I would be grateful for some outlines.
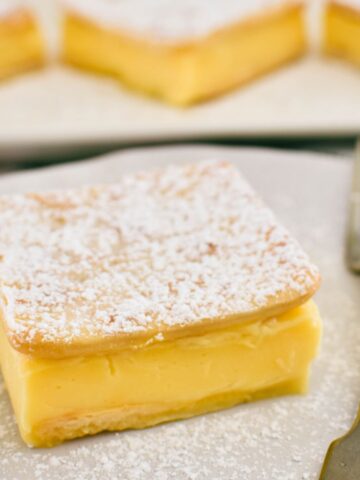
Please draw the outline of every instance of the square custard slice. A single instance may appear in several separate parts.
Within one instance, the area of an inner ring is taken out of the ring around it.
[[[21,72],[39,67],[43,65],[45,61],[45,50],[43,41],[37,21],[31,12],[25,7],[18,4],[13,0],[0,0],[0,80],[12,76]]]
[[[124,176],[115,184],[44,193],[33,193],[0,197],[1,365],[22,438],[31,446],[51,446],[65,440],[102,431],[145,427],[170,420],[188,417],[264,397],[306,392],[310,364],[318,349],[321,325],[317,308],[311,298],[319,284],[319,274],[299,245],[281,225],[232,164],[214,160],[183,166],[176,166]]]
[[[324,18],[324,49],[325,53],[346,59],[360,67],[360,0],[331,0],[326,4]]]
[[[283,65],[305,53],[307,44],[303,2],[299,0],[187,0],[178,1],[165,0],[62,0],[64,11],[62,56],[65,62],[90,71],[111,75],[134,90],[156,97],[178,106],[185,106],[217,96]]]

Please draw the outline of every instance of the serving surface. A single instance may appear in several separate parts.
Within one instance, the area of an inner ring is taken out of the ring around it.
[[[38,193],[0,198],[0,241],[3,320],[9,340],[16,349],[36,355],[59,357],[111,351],[125,346],[183,336],[242,321],[249,321],[281,313],[302,303],[314,293],[319,283],[319,274],[300,247],[231,164],[219,160],[140,173],[119,178],[118,184],[60,192]]]

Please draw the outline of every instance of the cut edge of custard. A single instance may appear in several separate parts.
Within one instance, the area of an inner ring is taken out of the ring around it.
[[[325,7],[323,33],[323,52],[328,55],[333,56],[347,60],[360,67],[360,10],[340,2],[332,1],[327,3]]]
[[[276,317],[247,324],[228,327],[197,337],[191,337],[151,345],[135,350],[125,350],[111,355],[69,358],[65,359],[41,359],[22,354],[12,348],[2,330],[0,337],[0,359],[5,380],[14,408],[21,436],[28,445],[40,447],[50,447],[66,440],[105,431],[143,428],[172,420],[185,418],[228,407],[244,402],[280,395],[305,393],[307,389],[310,363],[317,353],[321,334],[321,323],[317,307],[311,299],[303,305]]]
[[[46,59],[45,46],[41,31],[37,21],[33,15],[24,8],[16,8],[5,16],[0,18],[0,42],[1,46],[0,57],[0,81],[9,77],[44,66]]]
[[[107,28],[70,10],[65,11],[63,34],[62,58],[64,62],[82,69],[115,77],[132,90],[140,92],[178,106],[186,106],[215,97],[250,81],[303,55],[307,49],[307,39],[303,3],[296,2],[239,22],[217,31],[202,39],[188,41],[178,45],[162,45],[117,29]]]

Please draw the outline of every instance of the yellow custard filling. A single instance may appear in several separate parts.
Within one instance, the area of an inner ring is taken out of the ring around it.
[[[11,347],[4,333],[0,334],[0,353],[1,365],[22,437],[27,444],[34,446],[51,446],[65,440],[105,430],[120,430],[130,428],[142,428],[173,419],[183,418],[226,407],[242,402],[280,394],[303,393],[307,390],[309,366],[317,351],[321,332],[321,323],[316,305],[310,300],[305,304],[275,318],[225,328],[202,335],[162,342],[158,339],[147,346],[136,349],[124,349],[115,354],[77,357],[65,359],[42,359],[20,353]]]
[[[360,11],[334,2],[329,4],[326,8],[324,30],[324,49],[326,53],[344,58],[353,62],[360,66]]]
[[[38,27],[33,17],[25,11],[15,11],[6,17],[0,19],[0,79],[13,75],[19,72],[31,69],[43,65],[45,57],[43,41]]]
[[[306,49],[306,37],[302,5],[286,6],[278,11],[265,12],[257,17],[240,21],[199,40],[189,40],[179,44],[169,45],[155,42],[128,34],[124,31],[104,27],[71,12],[65,14],[63,40],[63,58],[65,62],[86,69],[114,76],[132,88],[162,99],[176,105],[188,105],[222,93],[248,81],[304,53]]]

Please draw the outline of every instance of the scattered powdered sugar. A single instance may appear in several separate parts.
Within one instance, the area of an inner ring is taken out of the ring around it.
[[[50,450],[29,449],[21,442],[7,396],[4,391],[0,396],[0,478],[6,480],[147,480],[151,478],[161,480],[318,480],[320,468],[326,449],[330,442],[348,429],[354,417],[360,395],[360,350],[359,297],[360,279],[347,272],[343,260],[343,243],[347,186],[350,167],[345,161],[323,161],[321,154],[308,159],[304,154],[297,159],[286,153],[262,153],[237,150],[237,163],[253,181],[278,214],[296,234],[320,267],[324,284],[316,296],[324,322],[324,334],[321,351],[313,366],[310,393],[305,396],[291,396],[244,405],[224,411],[145,430],[106,434],[70,442]],[[84,171],[93,170],[103,181],[108,179],[106,171],[122,170],[126,160],[124,155],[122,166],[118,168],[120,157],[108,162],[83,163]],[[50,174],[38,174],[44,186],[59,175],[57,169]],[[151,158],[145,158],[142,162],[155,161],[161,156],[158,149]],[[167,160],[173,161],[176,152],[166,149]],[[195,154],[182,149],[181,155],[185,160]],[[132,165],[138,165],[135,158],[130,158]]]
[[[293,300],[316,289],[318,273],[298,244],[278,222],[272,213],[243,179],[235,167],[226,162],[209,161],[202,163],[125,176],[117,184],[97,187],[86,187],[74,190],[0,197],[0,269],[5,317],[10,336],[14,342],[66,342],[70,345],[84,336],[99,340],[107,336],[159,331],[199,322],[206,318],[221,317],[236,313],[251,313],[261,308]]]
[[[287,4],[296,3],[290,0],[183,0],[176,2],[172,0],[61,0],[67,10],[77,13],[96,22],[111,28],[119,28],[134,34],[147,37],[154,42],[176,43],[203,37],[223,27],[238,21],[245,20],[254,15],[276,9]]]

